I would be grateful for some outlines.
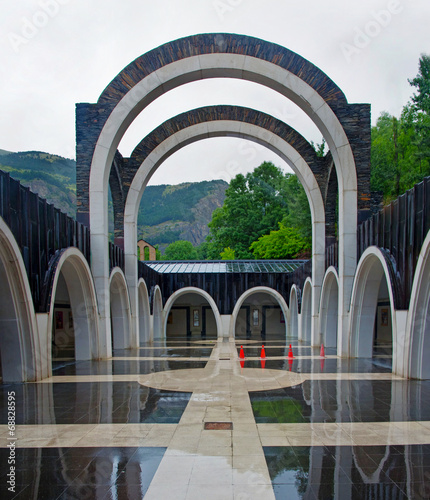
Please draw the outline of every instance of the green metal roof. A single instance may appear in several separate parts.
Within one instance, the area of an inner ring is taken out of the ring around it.
[[[144,264],[160,274],[176,273],[203,273],[201,274],[210,273],[287,273],[292,272],[306,262],[306,260],[254,260],[244,261],[237,260],[235,261],[145,261]]]

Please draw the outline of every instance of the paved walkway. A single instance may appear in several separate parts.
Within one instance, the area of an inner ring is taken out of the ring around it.
[[[266,346],[267,359],[262,362],[250,343],[246,362],[240,362],[235,342],[221,339],[214,344],[209,358],[195,354],[208,345],[191,344],[183,353],[191,355],[169,360],[169,369],[156,371],[153,363],[166,354],[161,347],[145,348],[143,357],[139,352],[114,357],[110,370],[105,370],[105,362],[70,365],[64,360],[63,373],[40,383],[3,387],[17,392],[19,419],[16,434],[16,443],[22,470],[17,472],[16,494],[8,498],[130,498],[190,500],[304,498],[389,498],[426,498],[430,476],[429,452],[430,428],[426,402],[416,400],[413,414],[402,411],[402,397],[411,398],[411,390],[429,391],[426,382],[412,384],[383,370],[379,373],[370,360],[367,365],[353,365],[355,371],[345,371],[348,365],[334,356],[328,356],[323,360],[310,349],[294,344],[294,365],[288,366],[278,351],[285,348],[274,341]],[[1,424],[3,477],[5,483],[8,428]],[[49,486],[40,480],[49,477],[49,467],[56,473]],[[27,413],[21,405],[36,403],[34,410]],[[142,374],[142,362],[154,367]],[[114,373],[127,366],[132,366],[128,373]],[[37,485],[31,468],[39,469]],[[284,362],[284,370],[269,367]],[[311,410],[297,412],[300,405]],[[331,365],[325,370],[322,361]],[[86,370],[92,374],[78,374]]]

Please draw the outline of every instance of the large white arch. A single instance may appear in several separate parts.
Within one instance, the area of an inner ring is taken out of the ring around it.
[[[285,300],[280,293],[273,289],[269,287],[262,286],[258,286],[249,289],[242,294],[237,301],[233,310],[230,322],[229,333],[229,338],[235,338],[235,333],[236,321],[240,310],[245,300],[254,294],[259,293],[264,293],[269,295],[275,299],[278,303],[284,315],[285,320],[286,336],[287,334],[288,326],[290,322],[290,312],[287,304]]]
[[[318,304],[320,299],[320,292],[324,273],[325,253],[325,214],[322,196],[312,170],[297,150],[274,133],[256,125],[237,121],[220,120],[201,123],[188,127],[173,134],[156,147],[145,159],[132,181],[126,200],[124,216],[124,233],[125,267],[132,305],[136,300],[137,272],[136,268],[137,250],[137,216],[140,202],[147,184],[152,175],[163,162],[176,151],[190,143],[211,137],[226,135],[250,140],[266,146],[277,154],[288,163],[297,175],[305,189],[309,202],[312,220],[312,232],[313,246],[312,250],[313,304]],[[312,326],[312,334],[316,338],[317,332],[316,321]]]
[[[349,300],[356,263],[357,193],[357,177],[352,149],[347,136],[339,120],[324,98],[311,86],[293,73],[270,61],[238,53],[226,53],[218,52],[196,55],[179,59],[152,71],[138,82],[121,97],[101,130],[93,155],[90,174],[89,189],[91,241],[92,251],[97,254],[97,259],[93,259],[92,266],[97,289],[102,299],[108,286],[108,221],[107,198],[109,175],[114,155],[122,137],[131,123],[143,109],[160,95],[180,85],[206,78],[226,77],[243,79],[260,83],[279,92],[297,104],[313,121],[320,130],[330,149],[335,163],[339,188],[339,262],[340,291],[339,296],[339,330],[346,333]],[[109,304],[105,300],[100,302],[100,310],[106,333],[108,335]],[[343,339],[340,348],[341,352],[346,352]]]
[[[214,315],[217,329],[217,337],[223,337],[222,332],[223,333],[221,316],[214,300],[206,291],[196,287],[185,287],[176,291],[170,296],[165,305],[163,312],[163,326],[164,338],[167,338],[166,332],[167,328],[167,319],[170,311],[173,305],[177,299],[183,295],[190,293],[196,294],[204,298],[209,304],[211,308]]]
[[[380,284],[382,279],[386,279],[390,302],[392,328],[393,350],[392,358],[393,362],[392,372],[396,374],[399,366],[398,355],[401,349],[397,335],[397,317],[395,307],[395,303],[389,269],[383,253],[378,247],[372,246],[367,248],[361,257],[358,264],[351,297],[349,343],[349,357],[362,357],[371,358],[373,351],[373,341],[375,317]]]
[[[49,324],[53,324],[55,297],[60,273],[63,275],[68,291],[73,318],[75,345],[75,356],[76,360],[87,360],[99,358],[99,339],[97,305],[96,294],[91,272],[86,259],[82,253],[77,248],[71,247],[62,253],[56,267],[52,282],[51,302],[49,305]],[[50,348],[52,340],[52,330],[50,329],[50,337],[48,338],[49,354],[49,358],[51,355]],[[49,363],[49,370],[51,370],[51,363]]]
[[[332,266],[327,269],[324,279],[322,288],[319,315],[321,339],[325,347],[337,347],[338,317],[338,283],[339,281],[337,272],[335,268]]]
[[[138,284],[138,299],[139,303],[138,308],[139,313],[138,316],[138,330],[139,334],[138,339],[138,343],[151,342],[153,339],[151,334],[150,321],[150,312],[149,297],[147,287],[145,281],[140,277]]]
[[[17,243],[6,222],[0,216],[0,345],[3,382],[22,382],[39,380],[43,376],[41,364],[42,360],[41,343],[39,338],[35,312],[30,288],[23,259]]]
[[[422,247],[416,267],[411,295],[406,327],[403,351],[405,353],[404,368],[402,375],[407,377],[421,379],[430,379],[430,363],[428,362],[430,351],[430,232],[428,232]]]
[[[132,338],[130,329],[131,325],[131,320],[130,305],[127,284],[123,271],[119,267],[115,267],[111,273],[109,287],[109,293],[111,306],[112,337],[114,349],[127,349],[133,347],[137,347],[136,339]]]
[[[300,320],[301,322],[301,337],[298,339],[307,342],[311,342],[311,345],[317,345],[312,342],[311,335],[311,331],[312,319],[314,308],[312,293],[312,280],[309,278],[307,278],[303,286]]]
[[[292,285],[290,293],[289,305],[290,311],[290,336],[294,336],[298,338],[300,337],[299,328],[299,316],[298,311],[299,291],[296,285]]]

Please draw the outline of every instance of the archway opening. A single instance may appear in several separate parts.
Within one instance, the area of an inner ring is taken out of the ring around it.
[[[0,349],[0,368],[1,382],[23,382],[36,380],[39,375],[37,361],[39,346],[36,333],[37,329],[35,316],[30,289],[24,264],[19,248],[9,228],[0,216]]]
[[[141,280],[138,287],[139,293],[139,344],[144,344],[149,343],[152,341],[150,329],[150,313],[149,300],[147,288],[145,282]]]
[[[290,298],[290,329],[289,336],[292,337],[298,338],[299,334],[299,326],[298,305],[298,301],[297,290],[295,286],[291,289]]]
[[[288,329],[287,323],[287,319],[277,299],[273,296],[266,292],[257,292],[248,296],[242,304],[236,318],[235,327],[235,338],[251,341],[266,342],[272,340],[281,340],[285,342]]]
[[[393,321],[392,314],[393,306],[389,280],[383,266],[384,257],[375,254],[376,250],[369,248],[359,264],[355,280],[351,311],[351,356],[362,358],[372,358],[374,363],[386,368],[392,369],[393,349]]]
[[[407,375],[412,378],[423,379],[430,379],[430,364],[428,361],[430,354],[430,234],[429,232],[424,243],[415,273],[414,282],[414,286],[411,298],[410,311],[410,346],[408,371]]]
[[[28,331],[21,332],[25,318],[20,318],[14,294],[14,284],[10,282],[12,277],[8,272],[7,267],[9,263],[4,261],[0,251],[0,357],[0,382],[19,382],[24,380],[23,374],[26,368],[26,362],[20,340],[22,334],[29,334]]]
[[[311,342],[312,322],[312,286],[310,281],[306,281],[303,292],[301,308],[301,322],[302,326],[301,331],[301,340],[305,342]]]
[[[393,336],[392,331],[391,307],[387,281],[384,275],[380,282],[375,313],[372,356],[379,361],[388,366],[392,367]]]
[[[53,267],[56,273],[52,275],[52,299],[50,304],[51,328],[51,356],[53,369],[57,365],[68,361],[98,359],[99,355],[98,321],[97,316],[97,306],[92,278],[88,265],[83,255],[76,248],[70,248],[61,254],[59,259]]]
[[[163,332],[162,330],[163,326],[162,322],[163,310],[163,301],[160,288],[156,286],[151,293],[152,297],[152,309],[153,315],[152,319],[153,331],[153,336],[154,340],[162,340],[163,336]]]
[[[339,289],[337,277],[333,272],[328,273],[324,282],[321,299],[320,318],[320,323],[321,341],[325,347],[333,348],[337,348],[338,316],[338,297]]]
[[[197,293],[190,292],[182,294],[175,300],[167,313],[166,324],[166,339],[171,340],[201,340],[216,339],[218,335],[216,319],[211,306],[206,298]]]
[[[60,363],[75,360],[75,344],[74,321],[72,308],[66,280],[62,272],[60,271],[55,292],[53,313],[52,322],[52,340],[51,347],[53,368]]]
[[[126,281],[121,271],[114,272],[111,278],[110,289],[111,326],[112,336],[112,350],[117,349],[127,349],[131,347],[130,330],[130,312]]]

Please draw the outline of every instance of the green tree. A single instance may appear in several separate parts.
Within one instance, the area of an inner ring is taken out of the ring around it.
[[[287,209],[283,220],[284,226],[295,228],[300,234],[303,239],[307,241],[311,248],[312,234],[312,225],[310,208],[306,193],[297,176],[292,174],[285,174],[284,191],[284,197],[287,201]]]
[[[325,155],[325,151],[326,143],[324,138],[322,138],[322,142],[320,144],[316,143],[313,142],[315,141],[310,141],[310,144],[315,151],[316,155],[319,157],[324,157]]]
[[[170,244],[166,249],[164,255],[164,260],[198,260],[198,255],[197,251],[189,241],[180,240]]]
[[[269,235],[265,235],[261,237],[256,241],[251,244],[250,249],[253,253],[254,257],[258,259],[294,259],[301,253],[310,249],[310,244],[309,240],[303,238],[299,230],[291,227],[286,227],[283,223],[279,223],[279,230],[275,231],[271,231]]]
[[[287,202],[284,196],[285,177],[281,169],[269,162],[264,162],[251,173],[245,175],[239,174],[232,180],[226,192],[226,198],[222,207],[214,211],[211,222],[209,223],[210,233],[208,237],[209,246],[208,257],[216,260],[224,250],[229,247],[235,251],[236,258],[241,259],[253,258],[250,248],[251,243],[255,241],[261,236],[277,228],[287,211]]]
[[[234,260],[235,258],[235,251],[229,247],[226,247],[223,252],[220,253],[221,259],[224,260]]]
[[[371,153],[371,188],[375,191],[381,191],[384,195],[384,202],[388,203],[430,174],[430,56],[424,55],[420,57],[418,75],[409,82],[417,91],[412,97],[410,102],[403,109],[399,119],[385,112],[381,114],[372,130]]]
[[[424,54],[420,56],[419,65],[419,70],[417,75],[414,79],[408,80],[411,85],[416,88],[417,92],[412,95],[412,105],[413,109],[416,113],[414,122],[416,134],[416,140],[415,142],[418,147],[416,154],[418,160],[426,162],[427,167],[430,160],[430,56]]]

